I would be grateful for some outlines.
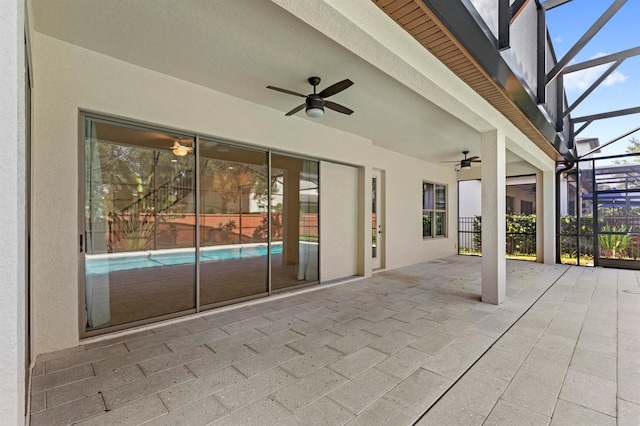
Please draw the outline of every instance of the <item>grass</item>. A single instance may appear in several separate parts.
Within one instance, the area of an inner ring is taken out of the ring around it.
[[[561,256],[561,263],[571,265],[577,265],[577,257],[569,254],[563,253]],[[582,255],[580,258],[580,266],[593,266],[594,258],[591,256]]]

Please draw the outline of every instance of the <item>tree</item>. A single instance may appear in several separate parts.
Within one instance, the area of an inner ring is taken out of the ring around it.
[[[625,151],[626,154],[640,154],[640,141],[637,137],[633,137],[628,140],[629,143]],[[615,160],[614,163],[617,164],[630,164],[631,162],[627,160],[623,159],[621,160]],[[632,162],[635,162],[640,162],[640,155],[636,155],[632,157]]]

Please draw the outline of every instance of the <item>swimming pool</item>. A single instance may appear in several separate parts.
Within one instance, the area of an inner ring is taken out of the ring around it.
[[[173,250],[161,250],[111,254],[87,255],[85,262],[85,275],[92,275],[105,274],[113,272],[151,268],[163,266],[172,266],[195,263],[195,249],[175,249]],[[268,244],[241,245],[200,248],[200,262],[237,260],[268,255]],[[282,254],[282,243],[276,243],[272,247],[272,255]]]

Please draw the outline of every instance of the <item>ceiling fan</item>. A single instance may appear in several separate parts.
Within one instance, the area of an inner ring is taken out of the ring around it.
[[[182,139],[178,140],[175,140],[173,146],[169,149],[171,149],[173,154],[180,157],[185,156],[189,153],[193,151],[193,147],[189,147],[181,144]]]
[[[471,168],[471,163],[477,163],[481,162],[481,161],[478,156],[474,156],[467,158],[467,156],[469,153],[468,149],[461,152],[464,156],[464,159],[457,161],[459,160],[447,161],[441,161],[441,163],[459,163],[455,166],[460,168],[456,170],[470,170]]]
[[[307,116],[314,118],[323,116],[325,107],[338,112],[348,115],[352,114],[353,110],[331,101],[324,100],[342,91],[355,84],[348,79],[343,80],[328,87],[316,94],[316,89],[321,80],[319,77],[311,77],[307,80],[313,87],[313,94],[305,95],[292,91],[272,86],[266,88],[292,95],[305,98],[305,102],[285,114],[287,116],[293,115],[304,108]]]

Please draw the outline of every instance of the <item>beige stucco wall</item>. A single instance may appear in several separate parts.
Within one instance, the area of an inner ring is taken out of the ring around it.
[[[3,135],[0,145],[3,160],[0,164],[0,179],[4,185],[0,193],[0,227],[2,234],[0,241],[0,286],[2,293],[0,315],[0,335],[2,339],[0,346],[0,422],[4,425],[15,425],[24,424],[25,362],[25,285],[26,281],[25,268],[25,240],[26,163],[25,132],[24,23],[24,8],[23,1],[3,1],[0,16],[0,119],[0,125]]]
[[[370,140],[297,117],[283,117],[281,112],[155,72],[36,33],[34,41],[35,67],[33,157],[34,162],[33,281],[35,336],[36,352],[41,353],[73,346],[79,343],[78,318],[78,265],[81,260],[78,248],[79,136],[79,110],[87,110],[165,126],[326,160],[347,163],[369,171],[377,167],[385,172],[386,188],[386,268],[396,268],[456,253],[456,175],[453,169],[415,159],[373,146]],[[421,195],[423,180],[447,184],[449,189],[449,238],[422,240]],[[358,227],[363,230],[370,215],[371,196],[365,189]],[[322,222],[323,241],[335,241],[343,230]],[[359,232],[359,244],[366,247],[365,232]],[[322,269],[331,268],[331,262],[323,262]]]
[[[358,168],[324,161],[320,163],[320,235],[321,239],[320,256],[321,280],[326,281],[357,275],[358,268],[358,226],[360,219],[358,213],[359,209],[358,200]]]

